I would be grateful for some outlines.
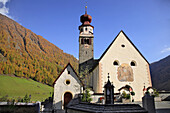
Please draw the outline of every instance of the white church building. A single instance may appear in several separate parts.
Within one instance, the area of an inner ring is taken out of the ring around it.
[[[144,94],[144,87],[152,87],[151,78],[150,74],[149,63],[128,37],[125,33],[121,30],[105,51],[101,56],[99,59],[94,59],[93,46],[93,37],[94,39],[93,31],[94,27],[90,24],[92,20],[91,16],[87,14],[86,10],[85,14],[80,17],[80,22],[81,20],[82,25],[79,26],[80,33],[79,36],[79,73],[83,72],[84,69],[87,68],[89,69],[90,83],[89,87],[91,87],[95,94],[96,93],[103,93],[104,89],[105,88],[103,88],[108,79],[107,78],[109,72],[110,80],[113,84],[115,86],[114,91],[116,93],[120,93],[120,89],[127,85],[131,87],[131,88],[135,93],[134,97],[133,97],[135,101],[141,101]],[[62,73],[59,76],[54,83],[54,100],[53,104],[57,106],[56,109],[60,109],[64,107],[66,101],[67,104],[67,99],[64,98],[74,98],[75,95],[80,93],[82,91],[80,91],[82,84],[78,76],[71,65],[69,63],[64,69]],[[69,94],[65,95],[67,94],[65,93],[71,93]],[[57,105],[61,106],[59,108]],[[107,36],[105,39],[107,40]],[[66,96],[70,95],[70,97]],[[69,84],[66,83],[68,82]]]

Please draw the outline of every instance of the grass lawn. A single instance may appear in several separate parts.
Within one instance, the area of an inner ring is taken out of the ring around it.
[[[2,75],[0,75],[0,98],[6,95],[8,95],[9,98],[12,98],[17,99],[19,97],[23,98],[26,94],[29,95],[31,94],[31,101],[41,101],[45,100],[45,99],[52,95],[53,91],[53,88],[47,85],[34,81],[30,79],[14,77]],[[51,91],[51,95],[50,94]]]

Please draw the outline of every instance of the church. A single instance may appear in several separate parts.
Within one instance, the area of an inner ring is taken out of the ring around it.
[[[79,27],[79,73],[83,73],[84,70],[87,69],[89,70],[89,86],[95,94],[99,94],[103,93],[104,89],[104,86],[108,79],[107,80],[108,75],[115,88],[114,89],[115,94],[116,93],[121,93],[121,89],[122,89],[126,86],[130,86],[130,89],[134,91],[135,93],[134,97],[132,98],[136,101],[141,101],[144,94],[145,87],[152,87],[151,78],[150,74],[149,63],[124,32],[121,30],[108,47],[104,52],[99,59],[94,59],[94,49],[93,47],[95,42],[92,40],[96,37],[94,37],[93,32],[94,26],[91,25],[92,18],[91,16],[87,14],[87,10],[86,10],[84,16],[83,14],[80,18],[81,23],[82,23]],[[70,98],[74,98],[75,94],[81,93],[82,86],[83,86],[81,81],[71,65],[69,63],[54,83],[54,101],[53,103],[55,106],[56,102],[60,103],[60,106],[64,106],[65,97],[64,97],[67,92],[71,92],[71,97],[67,97]],[[63,74],[68,67],[71,70],[72,74],[71,74],[67,72],[68,75]],[[80,87],[76,91],[74,86],[75,85],[76,85]],[[62,90],[61,94],[59,94],[61,90],[62,88]],[[69,81],[69,84],[67,84],[67,81]],[[62,77],[61,81],[59,78],[61,78]],[[59,107],[62,108],[64,107]]]

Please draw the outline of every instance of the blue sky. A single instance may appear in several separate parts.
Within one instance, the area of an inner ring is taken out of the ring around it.
[[[78,26],[81,25],[80,21],[80,17],[83,13],[84,15],[86,2],[88,7],[87,10],[88,14],[92,16],[92,23],[91,23],[94,27],[94,54],[95,58],[99,58],[112,41],[121,30],[125,32],[130,39],[141,52],[150,63],[154,62],[169,55],[170,55],[170,0],[86,0],[22,0],[0,0],[0,12],[15,20],[23,26],[29,29],[38,35],[42,36],[46,39],[60,48],[65,52],[71,54],[77,58],[78,58],[78,41],[79,35]]]

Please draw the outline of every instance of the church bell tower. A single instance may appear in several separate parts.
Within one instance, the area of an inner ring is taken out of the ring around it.
[[[80,30],[79,37],[79,71],[80,73],[82,69],[83,70],[86,68],[90,69],[91,67],[91,63],[92,63],[94,58],[93,55],[93,40],[94,36],[93,35],[93,31],[94,27],[91,25],[90,24],[92,20],[92,17],[91,16],[87,14],[87,5],[86,7],[85,14],[80,17],[80,22],[81,20],[82,25],[79,26],[79,32]]]

